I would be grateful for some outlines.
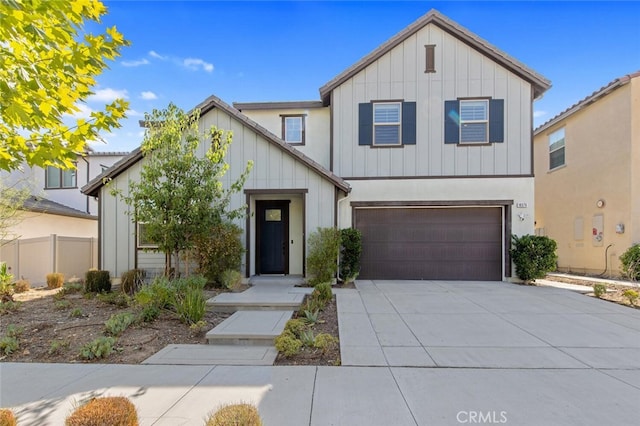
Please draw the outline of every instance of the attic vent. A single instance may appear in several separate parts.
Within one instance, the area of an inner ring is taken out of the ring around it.
[[[425,73],[434,73],[436,72],[435,67],[435,45],[425,45],[426,56],[426,60]]]

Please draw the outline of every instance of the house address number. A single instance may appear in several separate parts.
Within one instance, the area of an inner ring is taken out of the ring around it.
[[[528,207],[527,203],[523,202],[518,202],[520,203],[516,203],[516,207],[519,208],[526,208]]]

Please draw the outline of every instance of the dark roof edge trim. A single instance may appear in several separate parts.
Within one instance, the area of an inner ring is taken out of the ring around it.
[[[322,101],[275,101],[273,102],[235,102],[231,105],[238,110],[262,110],[285,109],[296,109],[319,108],[324,108]]]

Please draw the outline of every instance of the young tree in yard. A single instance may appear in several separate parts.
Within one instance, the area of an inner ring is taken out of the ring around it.
[[[148,238],[158,244],[158,249],[165,253],[165,273],[169,275],[172,269],[171,260],[172,254],[179,263],[179,253],[192,248],[196,237],[224,219],[234,219],[244,214],[244,207],[230,211],[229,206],[232,194],[241,190],[253,164],[249,162],[238,179],[225,190],[221,180],[230,167],[224,160],[227,150],[232,141],[231,133],[212,127],[201,132],[199,128],[199,110],[187,114],[171,103],[166,110],[154,110],[152,114],[146,114],[147,129],[142,146],[144,158],[139,182],[130,182],[128,195],[120,197],[130,206],[133,220],[144,224]],[[203,156],[199,154],[203,142],[210,143]]]
[[[22,220],[21,209],[24,203],[30,195],[29,188],[21,184],[21,182],[12,183],[0,173],[0,246],[8,243],[20,237],[13,231],[13,227],[19,224]]]
[[[85,151],[86,142],[99,139],[99,133],[119,127],[118,120],[124,117],[129,104],[120,98],[105,106],[104,111],[91,112],[89,119],[78,118],[73,125],[67,126],[63,119],[79,112],[83,102],[92,94],[91,89],[96,83],[95,78],[107,67],[106,62],[118,56],[120,48],[129,44],[114,27],[106,29],[106,34],[94,35],[85,33],[83,26],[86,20],[100,22],[100,17],[106,13],[106,7],[98,0],[0,0],[0,169],[15,170],[24,162],[30,166],[72,168],[76,155]]]

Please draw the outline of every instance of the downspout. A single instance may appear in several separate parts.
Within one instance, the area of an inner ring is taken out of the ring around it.
[[[87,178],[85,184],[89,182],[90,180],[90,164],[83,154],[81,157],[83,160],[87,165],[87,171],[86,176]],[[89,196],[86,196],[86,210],[87,214],[90,214],[90,203]]]

